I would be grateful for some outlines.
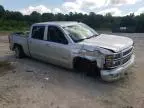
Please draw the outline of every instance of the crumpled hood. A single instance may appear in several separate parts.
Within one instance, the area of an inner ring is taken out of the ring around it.
[[[133,40],[129,38],[120,36],[110,35],[104,34],[102,34],[98,36],[93,38],[87,39],[82,42],[81,43],[87,46],[92,46],[97,47],[95,46],[100,47],[112,50],[115,52],[117,52],[127,48],[131,46],[132,46],[133,42]]]

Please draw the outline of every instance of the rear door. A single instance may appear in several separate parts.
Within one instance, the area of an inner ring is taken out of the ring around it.
[[[29,42],[29,50],[32,57],[40,59],[45,59],[45,53],[44,55],[45,51],[44,47],[45,45],[44,40],[45,32],[45,28],[47,27],[43,26],[33,26],[31,36],[31,38],[27,40],[29,40],[28,44]]]

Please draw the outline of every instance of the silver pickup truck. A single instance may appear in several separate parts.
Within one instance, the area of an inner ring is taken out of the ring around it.
[[[15,54],[17,58],[21,58],[25,56],[29,56],[38,59],[54,64],[73,69],[81,69],[89,71],[94,71],[100,75],[103,80],[108,81],[112,81],[117,80],[123,77],[128,73],[127,69],[134,63],[134,59],[133,48],[134,48],[132,39],[125,37],[111,35],[103,34],[98,34],[96,31],[85,24],[78,22],[72,22],[66,21],[64,22],[51,22],[37,23],[32,25],[31,28],[30,32],[25,34],[21,33],[13,33],[9,36],[10,48],[11,50],[15,51]]]

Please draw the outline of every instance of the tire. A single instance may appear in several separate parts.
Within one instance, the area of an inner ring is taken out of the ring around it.
[[[100,70],[97,66],[97,62],[92,62],[88,60],[84,59],[79,59],[75,61],[74,64],[74,69],[78,71],[83,72],[87,75],[89,76],[98,77],[100,76]]]
[[[88,60],[84,59],[80,58],[82,59],[75,60],[77,61],[74,63],[74,68],[78,71],[84,72],[86,73],[91,70],[89,69],[91,64]]]
[[[14,49],[15,53],[15,57],[18,58],[23,58],[24,57],[24,53],[23,49],[19,46],[17,44],[17,47],[16,45]]]

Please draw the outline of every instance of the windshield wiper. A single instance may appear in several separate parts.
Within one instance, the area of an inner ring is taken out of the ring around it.
[[[98,35],[94,35],[92,36],[85,38],[88,39],[89,39],[97,36]]]
[[[87,39],[93,38],[99,35],[96,34],[94,35],[83,39],[75,40],[75,42],[79,42],[83,41]]]
[[[85,40],[88,39],[98,36],[99,35],[95,35],[82,39],[76,40],[76,42],[80,42]]]
[[[78,40],[74,41],[76,42],[80,42],[86,40],[84,39],[80,39]]]

